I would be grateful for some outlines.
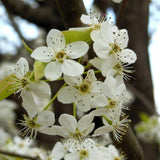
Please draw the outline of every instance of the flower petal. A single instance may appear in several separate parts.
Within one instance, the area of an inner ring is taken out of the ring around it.
[[[41,98],[50,98],[51,94],[51,90],[49,84],[43,81],[39,81],[38,83],[31,83],[28,87],[34,94]]]
[[[75,129],[76,131],[77,125],[77,121],[72,115],[66,114],[61,114],[61,116],[59,118],[59,122],[64,129],[70,133],[74,133]]]
[[[62,65],[62,72],[67,75],[72,76],[77,76],[81,75],[84,71],[84,67],[82,65],[75,61],[71,60],[69,60],[65,59]]]
[[[53,50],[52,51],[50,50],[45,46],[40,46],[42,47],[39,47],[32,52],[31,57],[41,62],[50,62],[53,58],[54,54],[55,54]]]
[[[38,114],[37,119],[37,123],[41,125],[42,126],[46,126],[47,127],[53,125],[55,122],[55,116],[53,112],[49,111],[42,111]]]
[[[66,46],[66,53],[70,58],[74,59],[84,56],[87,52],[89,48],[88,44],[86,42],[82,41],[79,41],[71,43]]]
[[[65,104],[73,103],[75,100],[75,96],[77,93],[78,92],[77,89],[73,88],[75,87],[69,86],[67,86],[63,88],[59,91],[57,98],[58,100],[59,101]]]
[[[92,18],[90,15],[86,15],[82,14],[80,18],[80,19],[82,22],[82,23],[90,25],[99,23],[97,18],[92,16]]]
[[[78,76],[76,77],[64,75],[64,79],[67,84],[71,86],[79,86],[82,82],[83,79],[82,76]]]
[[[92,114],[88,114],[84,116],[78,121],[78,128],[81,132],[82,131],[86,130],[93,120],[94,116]]]
[[[44,74],[47,79],[51,81],[57,80],[57,79],[61,77],[62,73],[61,67],[61,63],[54,61],[56,62],[50,62],[46,67],[44,71]]]
[[[89,97],[87,96],[85,97],[84,95],[83,98],[80,100],[76,101],[76,105],[79,110],[83,112],[86,112],[90,110],[91,108],[91,101]]]
[[[102,94],[100,95],[95,96],[92,100],[92,104],[95,108],[99,107],[103,107],[108,105],[108,103],[107,98],[103,95]]]
[[[22,57],[17,61],[15,69],[16,71],[16,77],[20,79],[24,78],[25,74],[26,75],[29,70],[29,65],[27,60],[23,57]]]
[[[111,46],[108,45],[110,44],[104,43],[104,40],[103,39],[99,39],[101,40],[97,41],[93,44],[93,48],[97,56],[104,59],[108,58],[108,55],[111,50]]]
[[[30,117],[33,117],[40,111],[38,107],[34,101],[34,99],[32,95],[31,91],[28,91],[26,90],[24,95],[22,95],[23,102],[22,105],[27,112]]]
[[[66,44],[64,34],[63,36],[62,32],[56,29],[51,29],[53,30],[50,30],[48,34],[46,39],[48,47],[50,47],[56,52],[58,52],[64,49]]]
[[[97,136],[105,134],[110,132],[114,130],[113,129],[112,126],[103,126],[95,130],[93,136]]]
[[[89,69],[91,70],[88,70],[87,75],[85,78],[85,81],[91,83],[95,82],[97,79],[95,76],[94,70],[93,69]]]
[[[89,62],[95,67],[100,70],[101,70],[101,66],[102,66],[104,60],[100,58],[96,57],[95,58],[90,60]]]
[[[130,49],[125,49],[121,52],[120,52],[118,56],[120,60],[124,63],[129,63],[130,64],[135,63],[135,62],[137,58],[136,54],[135,53],[135,52]]]

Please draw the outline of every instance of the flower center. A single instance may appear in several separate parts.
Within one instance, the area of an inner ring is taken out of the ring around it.
[[[66,58],[66,53],[62,52],[58,52],[55,56],[57,62],[58,61],[61,63],[63,63],[63,59]]]
[[[99,30],[101,27],[101,25],[99,24],[95,24],[93,28],[95,30]]]
[[[116,44],[114,43],[112,44],[110,44],[110,45],[112,49],[109,54],[109,55],[117,53],[121,51],[120,47]]]
[[[80,158],[80,160],[84,160],[82,159],[89,157],[89,154],[87,150],[82,150],[79,152]]]
[[[83,136],[77,127],[75,131],[72,135],[72,137],[76,139],[81,139],[82,135]]]
[[[27,117],[29,116],[24,115],[24,120],[20,120],[22,121],[20,123],[18,123],[24,127],[22,130],[23,132],[23,136],[28,136],[30,133],[30,138],[36,138],[37,133],[37,129],[41,126],[40,125],[36,123],[37,119],[37,117],[31,118]]]
[[[21,82],[22,89],[23,87],[24,89],[29,82],[25,79],[22,79]]]
[[[109,99],[111,100],[107,100],[109,101],[109,106],[110,108],[114,108],[117,104],[117,102],[113,100]]]
[[[79,87],[79,91],[84,94],[85,93],[89,92],[90,88],[90,85],[86,83],[84,83]]]

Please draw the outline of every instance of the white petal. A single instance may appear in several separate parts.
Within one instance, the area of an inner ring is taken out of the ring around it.
[[[102,40],[97,41],[93,44],[93,48],[97,56],[104,59],[108,58],[108,55],[111,50],[111,46],[110,48],[109,44],[103,42],[105,41],[101,39]]]
[[[69,137],[70,136],[69,132],[67,132],[64,130],[65,129],[60,126],[55,125],[51,127],[46,127],[48,128],[44,127],[40,127],[38,130],[39,132],[50,135],[56,135],[64,137]]]
[[[85,78],[85,81],[91,83],[95,82],[97,79],[95,76],[94,70],[93,69],[89,69],[91,70],[88,70],[87,75]]]
[[[76,100],[75,95],[77,95],[78,90],[71,86],[67,86],[63,88],[59,91],[57,98],[58,100],[59,101],[63,103],[66,104],[72,103]]]
[[[127,47],[129,39],[128,37],[128,33],[126,29],[121,29],[123,30],[119,30],[119,34],[117,35],[119,35],[116,40],[117,44],[122,48],[123,48],[123,49]]]
[[[63,36],[62,32],[56,29],[51,29],[53,30],[50,30],[47,36],[47,39],[46,39],[48,47],[50,47],[56,52],[58,52],[64,49],[66,44],[64,34]]]
[[[102,66],[104,60],[100,58],[95,57],[95,58],[90,60],[89,62],[95,67],[100,70],[101,70],[101,66]]]
[[[53,50],[52,51],[47,48],[48,47],[42,46],[40,47],[39,47],[32,52],[31,57],[41,62],[50,62],[53,58],[54,54],[55,54]]]
[[[95,126],[95,123],[91,123],[85,131],[85,136],[89,135],[93,130]]]
[[[30,117],[33,117],[40,111],[38,107],[34,101],[34,99],[32,95],[31,91],[28,91],[26,90],[24,95],[22,95],[23,102],[22,105],[27,112]]]
[[[108,103],[107,98],[103,95],[102,94],[100,95],[95,96],[92,100],[92,105],[97,108],[98,107],[103,107],[108,105]]]
[[[75,129],[76,131],[77,125],[77,121],[72,115],[66,114],[61,114],[61,116],[59,118],[59,122],[64,129],[70,133],[74,133]]]
[[[28,87],[34,94],[41,98],[50,98],[51,94],[51,90],[49,84],[43,81],[39,81],[38,83],[31,83]]]
[[[64,157],[65,153],[65,149],[61,142],[57,142],[51,152],[51,156],[53,156],[53,159],[59,160]]]
[[[86,112],[90,110],[91,108],[91,101],[89,97],[87,96],[88,97],[82,96],[85,97],[80,100],[76,101],[76,105],[79,110],[83,112]]]
[[[16,65],[15,70],[16,68],[16,77],[20,79],[24,78],[25,74],[26,75],[29,70],[29,66],[28,61],[24,58],[22,57],[17,61]]]
[[[53,112],[49,111],[41,111],[38,115],[37,119],[37,123],[41,125],[42,127],[45,126],[47,127],[53,125],[55,121],[55,116]]]
[[[90,113],[93,114],[95,116],[101,116],[105,115],[108,111],[108,109],[106,108],[99,108],[95,110]]]
[[[56,62],[50,62],[46,67],[44,71],[44,74],[47,79],[51,81],[57,80],[57,79],[61,77],[62,73],[61,68],[61,63],[54,61]]]
[[[69,153],[65,155],[64,160],[81,160],[79,158],[79,154],[77,152],[73,153],[75,152],[71,153]]]
[[[130,64],[135,63],[135,62],[137,58],[136,54],[135,53],[135,52],[130,49],[124,49],[121,53],[120,52],[118,56],[120,60],[124,63],[129,63]]]
[[[76,77],[64,75],[64,79],[67,84],[71,86],[79,86],[82,82],[83,79],[82,76],[78,76]]]
[[[92,16],[82,14],[80,18],[81,21],[85,24],[86,24],[90,25],[99,23],[97,18],[95,17],[90,17]]]
[[[123,84],[119,85],[116,89],[115,94],[116,92],[115,97],[118,101],[119,100],[123,100],[124,97],[126,92],[126,88],[125,84]]]
[[[82,41],[79,41],[71,43],[66,46],[66,53],[70,58],[74,59],[84,56],[87,52],[89,48],[88,44],[86,42]]]
[[[81,75],[84,71],[84,67],[82,65],[75,61],[71,60],[69,60],[65,59],[62,65],[62,72],[67,75],[72,76],[77,76]]]
[[[92,29],[92,27],[78,27],[74,28],[69,28],[69,31],[84,31]]]
[[[100,30],[92,30],[90,34],[91,39],[95,42],[99,40],[100,39],[102,39],[102,37],[100,33],[101,33]]]
[[[84,116],[78,121],[78,128],[81,132],[82,131],[86,130],[93,120],[94,116],[92,114],[88,114]]]
[[[96,136],[103,135],[112,131],[113,131],[113,130],[112,126],[103,126],[99,128],[94,131],[94,135],[92,136]]]

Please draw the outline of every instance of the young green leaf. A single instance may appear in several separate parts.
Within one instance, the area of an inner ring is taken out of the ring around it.
[[[24,46],[27,51],[27,52],[31,54],[33,51],[22,39],[22,42]]]

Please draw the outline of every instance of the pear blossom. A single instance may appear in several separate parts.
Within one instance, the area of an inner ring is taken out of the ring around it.
[[[64,77],[65,82],[69,85],[61,89],[57,97],[59,101],[65,104],[76,102],[76,107],[81,111],[85,112],[90,110],[92,106],[92,99],[93,101],[95,97],[97,97],[94,105],[99,106],[103,106],[103,102],[105,98],[101,93],[102,90],[101,83],[100,81],[97,81],[93,70],[89,70],[84,80],[82,76],[77,77],[73,77],[65,76]]]
[[[123,63],[126,63],[131,64],[135,62],[137,58],[135,52],[130,49],[127,48],[128,42],[129,40],[127,30],[125,29],[117,30],[119,29],[115,26],[111,28],[113,29],[108,29],[107,27],[103,26],[101,26],[101,32],[104,34],[98,34],[93,45],[93,48],[98,57],[105,59],[107,59],[109,55],[114,55],[115,58],[119,60]]]
[[[21,120],[19,124],[24,127],[21,131],[25,132],[24,133],[23,135],[28,136],[30,133],[30,138],[36,138],[37,133],[38,131],[41,132],[41,131],[47,133],[46,129],[54,124],[55,120],[55,116],[53,112],[44,110],[38,105],[36,104],[29,91],[26,91],[26,93],[23,99],[23,101],[22,105],[28,114],[28,116],[26,115],[24,115],[24,120]]]
[[[29,66],[28,62],[25,58],[21,57],[17,62],[14,70],[15,78],[13,78],[14,82],[10,84],[14,87],[12,89],[16,90],[16,93],[21,93],[22,99],[25,97],[25,93],[26,91],[30,91],[30,93],[32,96],[32,97],[34,100],[39,99],[39,100],[42,104],[44,100],[46,100],[45,105],[47,104],[50,98],[51,94],[50,86],[45,82],[44,81],[32,82],[30,79]],[[41,105],[40,103],[39,105]]]
[[[90,63],[95,67],[101,71],[102,75],[106,77],[111,75],[115,77],[118,76],[122,77],[123,79],[128,80],[131,78],[131,75],[134,71],[130,65],[129,64],[125,64],[116,59],[115,58],[112,54],[111,56],[110,56],[106,59],[104,59],[96,57],[95,58],[90,60]]]
[[[48,63],[46,67],[45,66],[44,74],[47,79],[51,81],[55,80],[61,77],[63,72],[65,75],[74,76],[78,76],[82,74],[84,70],[84,68],[81,64],[71,59],[76,59],[85,55],[87,52],[89,48],[88,44],[86,42],[82,41],[77,41],[72,43],[66,44],[65,38],[62,32],[56,29],[52,29],[48,34],[46,39],[48,47],[44,46],[39,47],[32,52],[31,57],[41,62],[46,62]]]

